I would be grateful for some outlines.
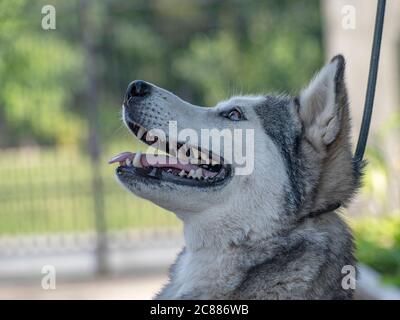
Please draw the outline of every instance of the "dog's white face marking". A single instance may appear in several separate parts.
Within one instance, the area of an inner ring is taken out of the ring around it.
[[[150,179],[130,174],[118,174],[117,176],[122,185],[135,194],[175,213],[185,224],[185,235],[188,246],[201,247],[217,243],[221,246],[227,246],[233,243],[239,243],[249,237],[255,237],[274,231],[274,221],[283,210],[282,206],[285,188],[288,182],[285,165],[280,152],[267,134],[254,108],[266,102],[264,96],[240,96],[221,102],[213,108],[199,107],[186,102],[171,93],[148,83],[152,91],[146,98],[138,99],[131,105],[125,104],[123,110],[123,119],[129,128],[129,122],[138,123],[147,130],[155,128],[168,132],[168,121],[176,121],[178,131],[188,127],[201,135],[201,129],[231,129],[254,130],[254,168],[249,175],[235,175],[236,164],[232,162],[230,175],[219,185],[201,186],[184,185],[164,180],[154,181]],[[222,115],[228,113],[238,107],[245,120],[241,121],[231,121]]]

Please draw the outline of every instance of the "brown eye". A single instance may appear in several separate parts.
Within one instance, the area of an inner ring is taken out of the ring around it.
[[[228,118],[233,121],[239,121],[243,119],[242,113],[238,110],[236,109],[231,110],[228,114]]]

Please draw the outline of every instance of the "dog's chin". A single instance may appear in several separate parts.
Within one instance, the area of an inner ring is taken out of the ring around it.
[[[204,184],[199,181],[190,179],[191,182],[182,182],[174,178],[166,177],[161,173],[155,176],[149,176],[138,168],[128,168],[118,167],[116,170],[116,177],[119,183],[126,189],[137,196],[152,202],[161,207],[174,212],[182,211],[200,211],[204,209],[204,205],[209,201],[210,194],[216,194],[217,191],[223,191],[233,178],[232,170],[229,166],[229,173],[227,172],[225,177],[213,183]],[[195,194],[200,203],[198,206],[193,206],[193,201],[196,202],[195,200],[191,201],[187,201],[187,194]],[[197,192],[193,193],[194,189]]]

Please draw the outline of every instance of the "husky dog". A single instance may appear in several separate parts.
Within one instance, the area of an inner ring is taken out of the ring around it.
[[[296,97],[285,95],[236,96],[211,108],[195,106],[167,91],[145,81],[134,81],[128,87],[123,106],[123,121],[139,140],[149,144],[147,131],[158,128],[168,133],[168,122],[174,120],[180,128],[190,128],[198,132],[203,128],[237,128],[254,130],[254,171],[247,175],[235,175],[235,164],[226,164],[221,157],[219,162],[211,158],[208,165],[178,164],[150,165],[143,154],[125,152],[113,158],[109,163],[120,162],[115,174],[122,185],[135,194],[173,212],[183,221],[185,246],[170,269],[170,280],[155,298],[160,299],[351,299],[354,291],[342,285],[344,266],[355,266],[352,235],[346,224],[335,210],[348,203],[359,186],[362,164],[353,160],[350,139],[350,120],[347,94],[344,80],[345,60],[340,54],[332,59]],[[213,157],[215,150],[198,150],[202,157]],[[190,174],[201,169],[199,175]]]

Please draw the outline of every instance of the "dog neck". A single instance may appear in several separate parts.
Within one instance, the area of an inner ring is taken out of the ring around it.
[[[245,243],[249,244],[255,241],[271,238],[276,231],[277,226],[272,221],[263,223],[263,220],[259,220],[259,223],[254,223],[253,219],[257,219],[256,217],[265,216],[269,216],[264,213],[259,214],[253,211],[251,215],[245,215],[232,209],[226,210],[220,208],[195,214],[185,215],[179,215],[184,223],[184,235],[186,248],[190,251],[196,251],[202,249],[224,250],[233,246],[239,246]]]

